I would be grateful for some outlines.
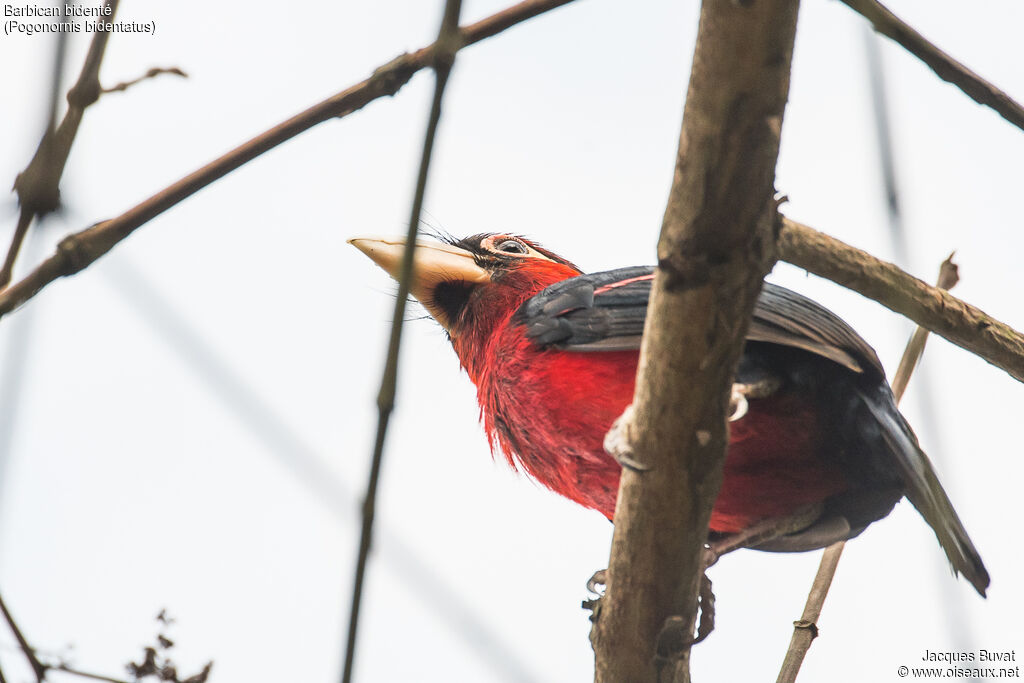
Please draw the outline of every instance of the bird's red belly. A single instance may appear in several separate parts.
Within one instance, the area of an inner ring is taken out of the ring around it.
[[[612,519],[621,468],[603,449],[603,436],[633,397],[637,357],[635,351],[608,353],[552,353],[521,366],[508,365],[508,372],[492,378],[493,390],[480,393],[485,422],[494,447],[495,438],[513,465],[519,464],[543,485]],[[824,432],[809,398],[782,393],[775,396],[750,401],[748,414],[730,425],[730,443],[724,468],[723,485],[712,512],[710,527],[715,532],[734,533],[762,519],[785,516],[808,504],[818,502],[847,488],[841,472],[823,458]]]

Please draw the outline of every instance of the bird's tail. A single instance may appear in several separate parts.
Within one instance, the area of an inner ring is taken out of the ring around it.
[[[865,405],[881,428],[881,435],[898,464],[901,476],[906,487],[906,496],[934,531],[955,573],[963,574],[983,597],[991,580],[978,552],[974,546],[940,483],[928,458],[922,450],[914,433],[897,409],[891,392],[883,384],[876,393],[859,393]]]

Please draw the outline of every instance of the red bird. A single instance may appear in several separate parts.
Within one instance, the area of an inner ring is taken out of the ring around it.
[[[463,368],[474,382],[490,447],[553,491],[613,519],[621,466],[603,449],[604,436],[633,398],[639,347],[654,268],[635,267],[585,275],[573,264],[523,237],[483,234],[444,243],[419,243],[411,292],[446,330]],[[738,406],[732,418],[722,486],[711,515],[709,538],[720,539],[749,530],[753,524],[790,517],[809,507],[817,512],[802,528],[757,545],[757,549],[782,552],[812,550],[858,535],[872,522],[886,516],[905,495],[932,527],[955,572],[962,573],[983,596],[990,577],[909,425],[898,411],[876,353],[855,331],[831,312],[795,292],[765,282],[755,310],[733,390]],[[358,238],[349,241],[390,274],[397,278],[405,241]]]

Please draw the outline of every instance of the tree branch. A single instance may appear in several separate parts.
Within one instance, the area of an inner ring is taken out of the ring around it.
[[[139,227],[201,189],[267,151],[324,121],[353,113],[378,98],[393,95],[418,71],[433,64],[437,51],[436,43],[411,53],[404,54],[378,68],[370,78],[332,96],[255,137],[171,185],[115,218],[101,222],[67,237],[59,243],[56,252],[18,283],[0,291],[0,318],[24,303],[56,279],[75,274],[95,261]],[[566,4],[573,0],[526,0],[459,30],[459,48],[474,44],[528,19]]]
[[[122,82],[110,87],[102,88],[101,93],[106,94],[123,91],[145,80],[153,78],[163,74],[174,75],[184,78],[188,77],[187,73],[177,67],[153,67],[148,70],[142,75],[134,79]]]
[[[798,0],[768,0],[755,3],[730,0],[703,1],[674,179],[658,247],[659,264],[650,300],[633,403],[610,433],[605,445],[624,462],[642,462],[643,468],[624,467],[620,484],[606,592],[596,613],[593,634],[597,682],[689,681],[689,660],[705,544],[712,505],[721,483],[726,441],[726,419],[729,391],[753,307],[763,279],[773,264],[776,221],[773,187],[782,118],[787,96]]]
[[[801,618],[793,623],[794,631],[776,683],[794,683],[811,644],[818,634],[817,622],[820,616],[824,601],[831,586],[840,559],[845,546],[845,541],[840,541],[827,547],[824,551],[804,608]]]
[[[846,541],[840,541],[825,549],[800,619],[794,623],[794,631],[776,683],[794,683],[811,644],[818,634],[817,623],[844,549]],[[929,331],[919,326],[912,335],[905,349],[891,385],[897,402],[901,400],[909,381],[923,354]],[[943,290],[951,289],[959,280],[957,266],[953,263],[951,254],[941,265],[936,287]]]
[[[57,671],[91,680],[100,681],[104,683],[129,683],[123,679],[120,679],[99,674],[95,674],[77,669],[64,663],[53,666],[52,671]]]
[[[855,291],[874,300],[1002,369],[1019,381],[1024,381],[1024,335],[973,306],[940,289],[930,286],[893,265],[800,223],[783,218],[778,248],[779,258]]]
[[[1006,93],[931,43],[913,28],[876,0],[840,0],[870,21],[876,31],[892,39],[930,67],[942,79],[951,83],[977,102],[993,109],[1005,119],[1019,128],[1024,129],[1024,108]]]
[[[375,513],[375,504],[383,455],[383,448],[396,393],[399,353],[406,303],[410,290],[416,242],[436,133],[440,118],[444,91],[461,42],[458,23],[461,10],[461,0],[446,0],[444,14],[434,48],[433,69],[435,73],[435,87],[426,129],[409,223],[405,249],[403,255],[386,361],[378,397],[378,423],[366,495],[363,503],[361,532],[354,581],[342,682],[349,683],[352,679],[359,614],[365,574],[370,550]]]
[[[67,95],[68,108],[59,126],[54,130],[52,118],[32,159],[24,170],[15,179],[14,187],[20,206],[19,220],[3,264],[0,268],[0,290],[10,282],[14,266],[33,218],[42,217],[59,207],[59,183],[86,108],[96,101],[100,95],[99,72],[110,32],[100,31],[95,33],[78,79]],[[110,8],[111,18],[116,13],[118,0],[106,0],[105,6]]]
[[[36,655],[34,650],[24,636],[2,598],[0,596],[0,611],[28,661],[36,677],[37,683],[43,683],[46,673],[47,667],[42,664]]]

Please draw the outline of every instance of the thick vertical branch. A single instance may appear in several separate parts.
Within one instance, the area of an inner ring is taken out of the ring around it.
[[[633,405],[619,421],[606,442],[611,451],[642,467],[624,469],[620,486],[606,592],[593,630],[597,681],[605,683],[640,681],[689,681],[689,659],[703,551],[712,504],[719,489],[726,442],[728,392],[761,281],[774,262],[775,218],[774,175],[789,78],[798,0],[704,0],[675,173],[658,248],[659,266],[651,296]]]

